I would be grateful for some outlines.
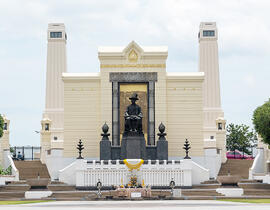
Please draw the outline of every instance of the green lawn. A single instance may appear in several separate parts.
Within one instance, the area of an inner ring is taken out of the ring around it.
[[[36,203],[45,202],[49,202],[52,200],[23,200],[21,201],[0,201],[0,205],[10,205],[23,204]]]
[[[270,199],[219,199],[220,201],[224,201],[237,202],[252,203],[270,203]]]

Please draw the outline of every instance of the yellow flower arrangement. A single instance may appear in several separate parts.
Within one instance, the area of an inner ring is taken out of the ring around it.
[[[135,164],[129,163],[127,159],[124,159],[125,166],[126,165],[129,169],[130,170],[135,170],[135,169],[139,170],[139,169],[144,162],[144,161],[145,160],[141,159],[136,163]]]

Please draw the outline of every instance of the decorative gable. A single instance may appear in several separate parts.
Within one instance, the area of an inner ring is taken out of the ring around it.
[[[131,42],[123,49],[123,53],[127,59],[129,63],[134,63],[138,62],[139,59],[144,52],[144,50],[134,41]]]

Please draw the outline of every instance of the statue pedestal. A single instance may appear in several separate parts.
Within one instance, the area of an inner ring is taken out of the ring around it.
[[[164,140],[158,140],[157,143],[157,159],[160,160],[168,160],[168,141]]]
[[[124,132],[122,139],[121,148],[121,159],[146,159],[146,148],[144,134],[141,132],[129,131],[131,132]]]
[[[100,141],[100,160],[110,160],[112,159],[111,154],[111,142],[108,140],[104,140]]]

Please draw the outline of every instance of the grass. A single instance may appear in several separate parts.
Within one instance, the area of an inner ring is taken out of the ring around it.
[[[52,200],[23,200],[21,201],[0,201],[0,205],[10,205],[23,204],[38,203],[45,202],[49,202]]]
[[[251,203],[270,203],[270,199],[220,199],[220,201],[225,201],[236,202]]]

